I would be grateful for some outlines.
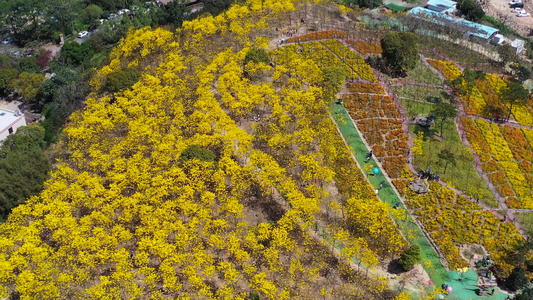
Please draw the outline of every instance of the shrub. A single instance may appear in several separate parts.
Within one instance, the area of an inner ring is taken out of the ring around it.
[[[382,55],[388,65],[396,69],[413,69],[417,64],[419,60],[419,39],[417,35],[409,32],[395,32],[387,34],[381,41]]]
[[[22,74],[22,72],[36,73],[41,71],[37,61],[37,58],[33,57],[24,57],[19,59],[18,64],[19,70]]]
[[[512,271],[508,278],[507,277],[506,284],[507,288],[512,291],[516,291],[520,289],[528,284],[528,279],[526,275],[525,270],[521,267],[515,267]]]
[[[420,254],[421,250],[420,246],[415,244],[416,245],[411,245],[401,256],[399,261],[404,270],[407,271],[411,270],[416,264],[420,262],[421,259]]]
[[[245,66],[248,62],[260,63],[261,62],[267,64],[271,61],[267,53],[264,49],[252,49],[247,52],[244,61]]]
[[[523,290],[518,294],[516,296],[514,299],[517,300],[529,300],[533,299],[533,288],[526,288]]]
[[[210,150],[202,147],[198,145],[192,145],[183,151],[181,157],[183,161],[187,161],[195,158],[201,160],[199,161],[211,162],[215,161],[216,155]]]
[[[67,64],[75,66],[79,65],[88,60],[94,55],[93,51],[89,48],[89,44],[87,43],[78,44],[77,42],[72,42],[68,43],[65,43],[61,50],[61,57],[64,61]]]
[[[125,70],[121,70],[115,71],[109,74],[107,78],[106,87],[108,91],[113,93],[125,90],[129,88],[138,81],[139,77],[136,71],[129,69]]]

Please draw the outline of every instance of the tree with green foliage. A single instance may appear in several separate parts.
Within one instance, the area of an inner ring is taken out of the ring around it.
[[[106,88],[109,92],[113,93],[125,90],[129,88],[139,80],[139,76],[135,70],[131,69],[127,69],[125,70],[121,70],[115,71],[109,74],[107,78],[106,84]]]
[[[249,299],[252,300],[260,300],[260,298],[258,294],[254,292],[249,292]]]
[[[18,60],[18,68],[20,72],[22,72],[37,73],[41,71],[41,70],[39,66],[35,57],[23,57]]]
[[[418,244],[414,244],[409,247],[401,256],[399,260],[399,262],[405,271],[408,271],[412,269],[415,265],[421,261],[421,255],[420,257],[421,250],[420,246]]]
[[[18,79],[13,81],[13,88],[17,90],[17,91],[24,99],[25,103],[31,104],[36,98],[38,94],[41,85],[45,79],[45,75],[34,73],[24,72],[19,75]]]
[[[18,75],[18,74],[17,70],[13,69],[0,69],[0,96],[5,96],[10,93],[12,89],[12,85],[13,81],[17,79]]]
[[[440,136],[442,139],[443,135],[443,126],[445,121],[456,117],[458,113],[457,108],[452,104],[444,102],[439,102],[441,103],[436,104],[432,112],[435,116],[436,118],[440,120]]]
[[[515,267],[505,282],[507,288],[511,291],[516,291],[524,287],[528,284],[528,278],[524,269],[525,268],[519,267]]]
[[[474,22],[478,22],[485,16],[485,12],[483,10],[481,6],[477,1],[473,0],[459,0],[457,3],[457,9],[464,15],[465,15],[467,19]]]
[[[531,78],[531,73],[532,75],[531,69],[524,65],[524,64],[520,62],[518,63],[513,63],[508,66],[513,70],[514,75],[516,79],[523,83],[525,81]]]
[[[515,82],[508,82],[506,86],[500,90],[500,98],[504,103],[509,104],[509,113],[507,119],[508,121],[511,115],[513,106],[516,105],[524,105],[527,103],[529,96],[529,91],[525,88],[519,83]]]
[[[393,32],[388,34],[381,40],[382,56],[385,60],[387,64],[397,70],[406,69],[413,69],[419,61],[419,38],[416,34],[408,32]]]
[[[102,17],[104,13],[103,9],[99,6],[94,4],[90,4],[84,9],[83,10],[82,14],[81,14],[83,22],[87,24],[91,24]]]
[[[47,15],[54,18],[53,19],[55,23],[60,30],[66,33],[72,32],[74,30],[73,26],[73,22],[76,20],[83,5],[83,0],[44,0]]]
[[[244,63],[245,65],[250,62],[256,63],[260,63],[261,62],[267,64],[271,61],[267,53],[264,49],[253,48],[248,51],[244,59]]]
[[[186,1],[174,0],[163,7],[161,14],[163,18],[160,22],[161,25],[170,24],[174,25],[176,27],[180,27],[185,17],[185,13],[187,13],[191,10],[186,6]]]
[[[515,60],[516,58],[516,54],[512,48],[509,44],[505,44],[505,45],[498,46],[497,52],[499,54],[502,66],[504,66],[509,63]]]
[[[515,296],[514,300],[529,300],[533,299],[533,288],[529,287],[526,287]]]
[[[0,69],[8,69],[12,67],[11,59],[6,55],[0,54]]]
[[[451,163],[452,165],[456,165],[456,158],[454,154],[454,153],[447,149],[442,149],[438,155],[438,158],[442,161],[444,161],[444,165],[445,164],[443,173],[445,174],[447,170],[448,165]]]
[[[133,0],[85,0],[86,4],[96,5],[102,8],[103,10],[108,11],[116,11],[119,9],[127,7],[132,4]]]
[[[125,17],[117,19],[109,20],[101,26],[99,26],[98,33],[102,33],[103,40],[106,44],[110,45],[116,43],[125,36],[127,35],[128,31],[134,24],[130,18]],[[156,12],[150,12],[151,14]]]
[[[18,45],[23,45],[32,40],[37,40],[40,36],[41,31],[40,28],[43,23],[43,14],[45,10],[45,6],[43,0],[11,0],[9,1],[4,1],[2,8],[2,17],[0,19],[4,27],[8,28]]]
[[[348,2],[349,6],[353,7],[355,6],[363,8],[371,8],[371,9],[379,7],[383,5],[383,0],[349,0]]]
[[[2,143],[0,147],[0,220],[5,220],[13,208],[25,202],[25,200],[34,195],[38,194],[41,190],[50,170],[50,166],[48,158],[44,155],[43,150],[45,146],[44,137],[44,128],[37,123],[32,123],[27,126],[18,128],[16,133],[8,136]]]
[[[77,66],[81,64],[91,58],[94,53],[90,48],[88,43],[84,43],[80,44],[76,42],[70,42],[64,44],[61,50],[61,58],[67,65]]]
[[[181,158],[183,161],[187,161],[193,159],[199,159],[200,161],[211,162],[215,161],[216,157],[216,155],[210,150],[202,147],[198,145],[191,145],[181,153]]]
[[[347,75],[345,69],[341,67],[335,66],[330,66],[323,69],[324,77],[324,81],[325,91],[324,91],[326,98],[332,98],[340,91],[341,85],[346,79]]]

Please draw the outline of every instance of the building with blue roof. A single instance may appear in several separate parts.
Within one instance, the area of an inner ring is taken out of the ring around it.
[[[456,10],[456,2],[447,0],[429,0],[427,3],[427,9],[437,12],[444,13],[451,13]]]
[[[409,11],[408,14],[418,18],[420,18],[438,25],[446,26],[451,23],[459,26],[465,28],[467,35],[481,38],[485,40],[491,40],[495,34],[499,32],[499,30],[495,28],[473,22],[464,19],[458,18],[453,17],[443,12],[439,12],[424,8],[420,7],[415,7]],[[439,1],[443,1],[445,0],[437,0]],[[453,2],[451,1],[445,1],[447,2]]]

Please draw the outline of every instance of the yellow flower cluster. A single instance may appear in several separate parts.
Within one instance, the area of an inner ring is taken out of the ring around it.
[[[478,119],[476,123],[490,148],[492,157],[498,162],[503,169],[516,194],[519,198],[520,202],[524,208],[533,208],[533,199],[531,195],[531,187],[514,158],[512,153],[506,141],[503,137],[497,125],[493,123],[488,123],[485,121]]]
[[[474,87],[470,95],[465,95],[461,97],[461,100],[465,106],[465,110],[467,114],[475,115],[479,115],[484,111],[482,110],[486,107],[486,103],[484,99],[482,94],[477,87]]]
[[[374,82],[378,82],[376,78],[371,67],[367,64],[363,58],[352,51],[342,43],[336,40],[328,40],[328,41],[321,42],[325,45],[345,62],[357,75],[360,79]]]
[[[325,48],[321,43],[317,42],[310,42],[308,43],[302,43],[301,46],[295,46],[300,48],[299,50],[303,57],[310,59],[317,62],[319,66],[323,68],[331,66],[342,66],[345,70],[346,74],[352,74],[353,72],[349,66],[340,59],[331,51]]]
[[[461,75],[461,71],[459,69],[454,63],[450,62],[431,59],[427,59],[428,63],[429,63],[435,68],[441,72],[445,77],[447,79],[453,80],[460,76]]]
[[[522,125],[529,126],[533,126],[533,117],[529,111],[525,106],[518,105],[514,105],[512,108],[512,113],[514,117],[514,119]]]
[[[525,136],[527,141],[532,148],[533,150],[533,129],[522,129],[523,134],[524,132],[524,136]]]
[[[500,92],[502,88],[506,86],[506,84],[502,77],[499,76],[494,74],[486,74],[485,77],[485,79],[496,93],[498,93]]]
[[[408,207],[418,216],[448,262],[451,269],[468,266],[467,262],[462,259],[456,244],[468,244],[475,243],[482,244],[500,264],[500,258],[504,255],[506,247],[520,243],[523,239],[516,228],[512,223],[504,223],[500,225],[501,220],[489,211],[483,211],[481,207],[461,195],[457,195],[451,190],[432,181],[429,194],[417,195],[407,187],[400,191],[405,193]],[[511,266],[505,266],[509,271]]]

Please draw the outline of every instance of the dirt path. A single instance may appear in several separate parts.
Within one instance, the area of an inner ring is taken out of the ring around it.
[[[417,86],[421,87],[432,88],[442,89],[446,89],[448,87],[441,85],[436,85],[421,83],[407,81],[403,81],[400,83],[390,84],[389,87],[401,87],[405,85]]]

